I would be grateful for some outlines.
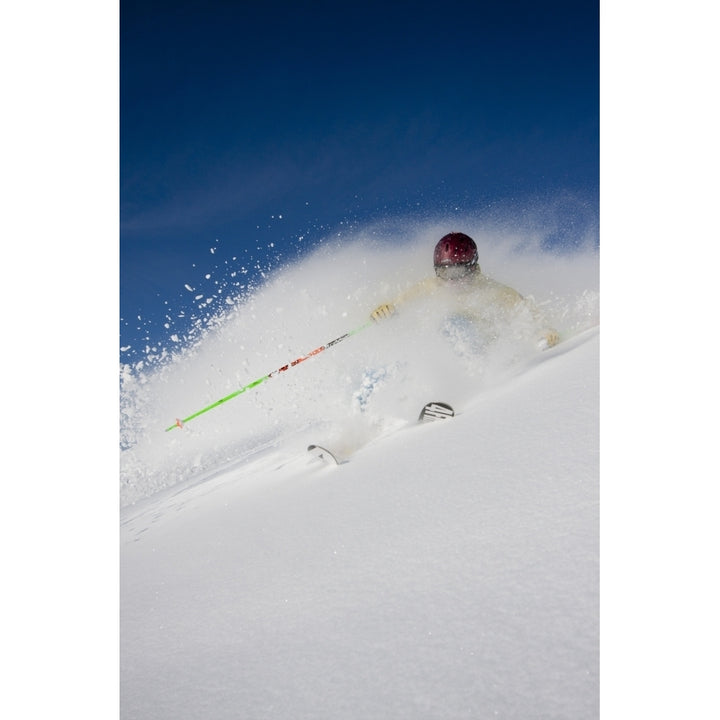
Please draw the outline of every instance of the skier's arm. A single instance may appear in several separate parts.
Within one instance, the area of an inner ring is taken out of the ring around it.
[[[380,305],[372,312],[370,316],[374,321],[379,322],[393,315],[396,311],[397,306],[401,305],[420,296],[430,293],[435,286],[434,282],[434,278],[428,278],[418,283],[399,295],[394,301]]]
[[[523,302],[529,310],[536,325],[541,328],[537,338],[538,347],[542,350],[548,349],[558,344],[560,340],[559,332],[553,327],[545,325],[545,320],[540,310],[531,298],[522,298]]]
[[[497,282],[486,277],[485,280],[494,286],[498,295],[498,300],[508,308],[516,306],[524,305],[530,313],[537,326],[542,328],[537,338],[538,346],[543,350],[547,349],[556,345],[560,339],[559,333],[555,328],[547,326],[543,327],[544,323],[544,319],[540,310],[531,298],[522,296],[519,292],[510,287]]]
[[[559,332],[554,328],[545,324],[545,320],[540,310],[532,300],[524,297],[524,301],[528,306],[535,322],[538,327],[542,328],[537,338],[537,345],[542,350],[546,350],[558,344],[560,340]]]

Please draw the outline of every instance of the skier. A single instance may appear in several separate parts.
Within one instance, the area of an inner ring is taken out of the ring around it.
[[[478,253],[476,244],[472,238],[462,232],[451,232],[440,239],[434,248],[434,259],[435,277],[426,278],[391,303],[382,304],[371,313],[371,318],[377,322],[394,315],[397,306],[422,297],[436,297],[448,303],[448,310],[478,325],[484,326],[489,336],[497,336],[500,324],[506,324],[521,313],[526,313],[532,323],[538,329],[537,342],[541,349],[549,348],[559,343],[559,334],[554,328],[544,327],[538,310],[532,302],[513,289],[498,282],[483,274],[478,264]]]

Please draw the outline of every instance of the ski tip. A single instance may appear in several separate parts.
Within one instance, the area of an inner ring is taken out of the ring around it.
[[[440,402],[430,402],[423,407],[418,418],[419,421],[431,421],[450,418],[454,416],[455,413],[453,408],[448,403]]]
[[[339,465],[345,461],[340,460],[337,456],[327,449],[319,445],[312,444],[308,446],[307,450],[310,454],[326,463],[330,464]]]

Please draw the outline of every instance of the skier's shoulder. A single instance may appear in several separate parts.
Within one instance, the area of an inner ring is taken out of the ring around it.
[[[508,304],[515,304],[523,301],[523,296],[516,290],[508,285],[502,283],[478,271],[475,278],[478,288],[486,292],[491,293],[499,300]]]

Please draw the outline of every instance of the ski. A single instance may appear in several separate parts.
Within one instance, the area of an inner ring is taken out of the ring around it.
[[[348,461],[340,459],[333,452],[322,446],[314,444],[308,445],[307,451],[316,458],[327,464],[339,465]]]
[[[449,404],[442,402],[430,402],[423,407],[420,413],[418,420],[421,422],[445,419],[455,416],[454,410]]]
[[[430,402],[423,407],[418,418],[418,422],[425,422],[445,419],[455,417],[454,409],[449,404],[442,402]],[[319,459],[326,464],[335,465],[345,464],[349,461],[347,457],[343,457],[324,446],[316,444],[312,444],[307,447],[307,451],[315,458]]]

